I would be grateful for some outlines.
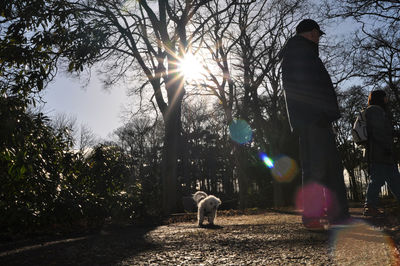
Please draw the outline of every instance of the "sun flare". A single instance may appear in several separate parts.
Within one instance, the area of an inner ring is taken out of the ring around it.
[[[179,70],[185,78],[187,80],[197,81],[202,78],[202,76],[205,72],[205,70],[200,62],[202,61],[194,55],[192,54],[187,54],[180,60],[179,65]]]

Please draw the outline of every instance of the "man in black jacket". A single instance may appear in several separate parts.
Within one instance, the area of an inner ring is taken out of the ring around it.
[[[305,199],[310,197],[304,197],[303,208],[303,222],[306,227],[319,227],[322,216],[326,214],[328,219],[331,224],[343,223],[349,216],[343,173],[343,168],[336,145],[334,133],[331,124],[340,117],[337,99],[331,79],[319,56],[319,39],[324,33],[316,22],[310,19],[305,19],[299,23],[296,29],[297,34],[288,41],[283,51],[282,72],[282,78],[288,115],[291,127],[299,136],[303,183],[304,187],[311,185],[314,189],[321,188],[324,192],[315,192],[315,195],[324,195],[323,198],[312,198],[308,203]],[[324,210],[315,210],[322,207]]]

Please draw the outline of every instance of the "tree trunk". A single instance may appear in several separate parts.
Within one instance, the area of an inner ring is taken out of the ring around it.
[[[181,108],[184,91],[181,79],[176,79],[176,81],[170,84],[167,89],[169,105],[165,114],[164,113],[165,131],[163,157],[163,171],[162,175],[163,181],[163,210],[165,215],[168,215],[177,211],[178,201],[177,193],[178,189],[177,184],[177,161],[179,152],[178,148],[181,140]]]
[[[348,175],[349,173],[351,187],[350,187],[353,200],[357,202],[359,202],[361,200],[360,197],[360,192],[357,185],[356,178],[354,173],[354,169],[348,170],[350,169],[347,169]]]
[[[238,179],[239,185],[239,208],[242,209],[248,208],[248,192],[249,184],[245,169],[245,161],[246,159],[243,153],[243,148],[240,144],[236,143],[234,143],[234,154],[237,172],[236,173]]]
[[[175,119],[168,119],[165,124],[165,130],[163,162],[163,203],[164,205],[163,210],[166,215],[170,214],[176,211],[177,201],[177,196],[176,198],[177,190],[177,137],[175,125],[176,123]]]

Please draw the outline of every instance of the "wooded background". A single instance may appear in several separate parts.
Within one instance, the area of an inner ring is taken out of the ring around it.
[[[394,128],[399,131],[400,97],[399,90],[400,4],[389,1],[344,1],[268,0],[262,1],[240,0],[170,0],[146,1],[98,0],[94,1],[38,0],[34,1],[3,1],[0,5],[0,227],[2,232],[32,231],[52,228],[99,227],[108,216],[117,221],[132,221],[144,217],[158,217],[187,209],[185,200],[199,188],[222,199],[222,208],[276,207],[293,205],[293,199],[301,182],[297,136],[291,133],[288,124],[281,81],[280,52],[300,21],[305,18],[316,19],[327,34],[320,44],[320,55],[333,79],[343,117],[335,124],[338,145],[347,174],[349,200],[363,201],[368,177],[367,166],[362,156],[362,150],[351,141],[351,129],[356,113],[365,108],[368,94],[372,89],[384,89],[390,96]],[[104,86],[110,89],[121,86],[130,88],[130,97],[134,97],[140,107],[129,114],[124,125],[115,131],[111,140],[97,142],[89,128],[79,127],[67,116],[47,117],[36,107],[40,100],[40,94],[61,70],[84,77],[94,70],[102,77]],[[206,70],[197,80],[186,79],[180,72],[178,61],[187,53],[195,53]],[[277,163],[284,157],[278,176],[259,157],[262,152]],[[246,140],[237,142],[232,137],[233,133]]]

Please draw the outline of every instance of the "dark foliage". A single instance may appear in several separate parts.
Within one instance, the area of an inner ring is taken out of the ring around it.
[[[72,149],[72,140],[66,128],[57,132],[48,125],[48,118],[40,113],[34,113],[26,111],[25,102],[15,97],[1,97],[0,123],[5,126],[1,126],[0,137],[0,228],[4,234],[16,232],[29,233],[52,230],[59,231],[97,229],[104,223],[106,216],[116,220],[129,221],[138,216],[143,208],[140,198],[141,192],[141,186],[132,176],[131,172],[126,162],[128,158],[118,147],[103,144],[96,147],[87,159]]]

